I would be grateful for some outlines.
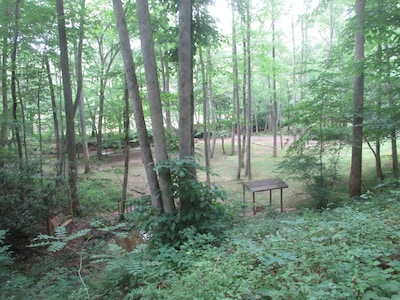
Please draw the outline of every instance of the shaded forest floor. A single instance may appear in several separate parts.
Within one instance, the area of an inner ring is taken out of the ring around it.
[[[251,142],[251,154],[252,176],[251,180],[255,180],[279,177],[289,184],[289,188],[284,190],[284,208],[289,209],[308,205],[302,184],[286,178],[279,170],[277,164],[282,161],[284,155],[289,146],[293,141],[293,136],[278,136],[278,157],[272,158],[273,142],[273,137],[269,135],[252,135]],[[221,186],[228,194],[228,199],[237,200],[242,200],[242,187],[241,182],[249,180],[244,173],[244,168],[241,169],[241,180],[236,179],[238,159],[236,154],[231,156],[231,139],[227,137],[222,145],[222,141],[219,137],[216,141],[214,156],[211,160],[211,169],[216,175],[211,177],[211,181]],[[91,167],[92,174],[83,175],[84,166],[82,160],[79,165],[79,170],[80,176],[84,176],[88,179],[107,181],[116,186],[122,186],[124,167],[124,155],[121,150],[113,151],[108,150],[102,161],[92,160]],[[147,181],[142,162],[140,148],[130,148],[129,174],[128,185],[128,193],[130,197],[135,198],[149,193]],[[196,154],[200,161],[200,164],[204,165],[204,145],[203,140],[196,140],[195,148]],[[267,204],[267,193],[258,193],[256,197],[259,206]],[[279,207],[279,191],[273,191],[273,207]],[[202,173],[198,173],[198,179],[202,181],[206,181],[206,176]],[[246,201],[250,201],[251,193],[246,193]],[[90,155],[95,158],[95,151]],[[237,142],[235,146],[237,150]]]

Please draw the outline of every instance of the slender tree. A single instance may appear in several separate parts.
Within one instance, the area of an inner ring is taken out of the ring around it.
[[[252,122],[252,81],[251,50],[251,21],[250,12],[251,0],[248,0],[246,4],[246,46],[245,50],[246,54],[245,54],[247,62],[247,97],[246,120],[246,166],[245,173],[250,180],[252,176],[251,167],[251,141],[252,127],[253,129]]]
[[[208,120],[209,112],[208,103],[209,105],[208,98],[208,87],[207,80],[206,69],[203,56],[203,50],[204,49],[200,48],[199,53],[201,77],[202,85],[203,107],[203,134],[204,148],[204,152],[205,164],[207,168],[210,168],[210,152],[209,141],[210,143],[209,135]],[[210,182],[210,175],[208,172],[206,179],[209,184]]]
[[[358,197],[361,195],[362,175],[362,145],[363,123],[363,113],[364,91],[364,68],[363,64],[364,54],[364,45],[365,39],[364,35],[365,11],[365,0],[356,0],[356,25],[355,36],[354,57],[356,65],[356,72],[354,79],[353,114],[352,145],[352,149],[351,164],[349,186],[350,184],[350,197]]]
[[[142,53],[144,62],[145,72],[147,83],[147,91],[150,105],[151,119],[154,141],[155,154],[158,161],[163,161],[168,160],[168,156],[166,144],[166,138],[164,128],[161,100],[160,89],[158,78],[153,38],[149,9],[147,0],[137,0],[136,4],[141,42]],[[174,200],[170,193],[170,189],[172,185],[171,176],[169,172],[161,172],[159,175],[159,183],[164,212],[168,214],[173,214],[175,210]]]
[[[179,157],[182,159],[194,156],[193,129],[194,110],[193,91],[193,63],[192,59],[193,55],[192,50],[192,0],[179,0],[179,31],[178,54],[179,71],[178,76],[179,106]]]
[[[129,143],[130,139],[129,135],[130,123],[130,111],[129,98],[129,94],[126,82],[125,80],[124,99],[125,103],[124,118],[124,173],[122,190],[122,194],[121,201],[119,207],[119,215],[121,221],[125,218],[126,203],[127,197],[127,191],[129,172],[129,147],[130,149]]]
[[[20,0],[16,0],[15,5],[15,25],[13,39],[13,43],[11,57],[11,62],[12,66],[11,73],[11,84],[12,104],[13,102],[12,108],[13,120],[14,124],[13,128],[15,135],[17,145],[18,153],[18,166],[21,170],[22,167],[23,157],[22,143],[20,133],[20,123],[18,119],[17,112],[18,103],[17,86],[17,51],[18,47],[19,25],[20,4]]]
[[[68,161],[68,184],[71,209],[74,213],[79,215],[81,213],[81,209],[77,191],[77,171],[76,148],[75,134],[74,115],[74,110],[72,96],[69,62],[65,22],[64,5],[63,0],[56,0],[56,5],[58,24],[61,69],[62,73],[63,91],[65,108],[66,128],[66,137]]]
[[[276,48],[275,44],[276,40],[275,21],[275,3],[276,2],[272,1],[271,9],[272,23],[271,28],[272,26],[272,91],[273,89],[272,96],[272,119],[271,121],[272,125],[273,143],[273,157],[277,157],[277,129],[278,117],[277,98],[276,75]]]
[[[125,67],[125,73],[128,90],[133,106],[134,117],[138,135],[139,142],[141,149],[142,158],[149,186],[153,206],[159,213],[163,211],[163,204],[159,192],[159,184],[156,172],[154,170],[154,162],[147,131],[139,89],[136,76],[134,62],[132,56],[129,35],[124,11],[121,0],[113,0],[114,13],[115,15],[120,41],[121,50]]]
[[[86,128],[86,124],[84,104],[83,76],[82,60],[83,48],[83,41],[85,32],[84,28],[85,6],[85,0],[81,0],[80,11],[79,31],[78,44],[76,51],[76,56],[75,60],[76,64],[77,91],[75,103],[78,103],[79,115],[81,134],[82,141],[81,141],[85,167],[84,168],[84,174],[90,173],[90,158],[87,140]]]
[[[235,110],[234,115],[235,113],[235,123],[237,135],[238,147],[238,162],[237,166],[236,179],[241,179],[241,169],[243,162],[242,148],[241,141],[241,128],[242,130],[241,121],[240,101],[239,96],[239,80],[238,63],[238,59],[236,37],[235,12],[235,4],[233,0],[232,0],[231,4],[232,22],[232,50],[233,72],[234,77],[233,82],[233,105]],[[234,145],[234,140],[233,140],[231,145]],[[234,133],[232,138],[235,139]]]
[[[0,134],[0,149],[5,148],[8,142],[8,124],[9,120],[8,93],[7,70],[8,58],[8,44],[9,34],[10,20],[9,1],[2,1],[2,15],[3,13],[2,21],[2,25],[0,30],[1,34],[2,43],[1,60],[1,86],[2,108],[2,117],[0,123],[1,127]],[[0,167],[4,161],[0,160]]]
[[[46,69],[48,83],[51,101],[51,107],[53,118],[54,132],[56,147],[56,156],[57,158],[55,166],[56,170],[56,182],[59,187],[62,183],[63,158],[62,156],[63,150],[63,146],[61,142],[59,124],[57,110],[55,90],[51,73],[50,65],[47,53],[45,53],[44,58]]]

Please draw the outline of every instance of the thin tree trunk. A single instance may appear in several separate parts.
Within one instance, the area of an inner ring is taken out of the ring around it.
[[[8,143],[8,124],[9,120],[8,95],[7,67],[8,61],[8,44],[9,32],[10,22],[9,24],[10,13],[8,7],[8,2],[6,1],[2,3],[5,5],[3,12],[3,20],[2,24],[3,28],[3,43],[1,61],[1,77],[2,111],[2,115],[0,137],[0,149],[5,148]],[[0,159],[0,167],[3,165],[4,161]]]
[[[163,52],[162,46],[160,46],[160,62],[161,68],[162,84],[162,88],[163,92],[168,93],[169,91],[169,69],[168,62],[164,61]],[[165,115],[166,127],[170,134],[173,129],[171,118],[171,104],[168,96],[167,99],[165,103]]]
[[[178,53],[179,70],[178,74],[179,108],[179,158],[183,159],[194,156],[193,129],[194,112],[193,93],[193,73],[192,50],[192,2],[187,0],[179,0],[179,30]]]
[[[113,0],[113,6],[120,40],[121,50],[125,67],[126,80],[129,94],[133,104],[134,117],[138,135],[139,142],[141,149],[142,158],[150,190],[153,208],[159,213],[163,211],[163,204],[159,192],[159,184],[156,172],[154,170],[154,163],[146,126],[141,99],[139,92],[139,88],[136,76],[134,64],[131,51],[129,34],[127,29],[127,25],[123,9],[121,0]]]
[[[129,94],[127,85],[125,80],[125,87],[124,98],[125,102],[124,119],[124,172],[122,192],[122,197],[121,202],[119,208],[119,219],[122,221],[125,217],[126,205],[127,195],[127,191],[129,172],[129,144],[130,136],[129,138],[130,120],[130,115]]]
[[[276,57],[275,50],[276,52],[275,43],[275,23],[274,16],[275,12],[273,7],[272,10],[272,19],[273,17],[272,26],[272,61],[273,59],[272,66],[272,77],[273,97],[273,101],[272,105],[273,109],[272,114],[272,125],[273,145],[273,157],[277,157],[277,121],[278,117],[277,100],[276,76]]]
[[[365,140],[368,146],[373,154],[375,158],[375,168],[377,177],[379,178],[381,182],[384,180],[384,174],[382,169],[381,154],[381,143],[379,139],[375,141],[375,150],[373,147],[366,137],[364,137]]]
[[[28,147],[27,138],[28,126],[27,128],[26,123],[25,110],[26,106],[24,102],[22,97],[20,83],[17,77],[16,76],[17,90],[17,98],[18,98],[21,111],[21,117],[20,117],[22,124],[22,144],[25,161],[28,162]],[[29,86],[29,78],[26,82],[26,86]],[[33,134],[33,129],[29,128],[31,134]]]
[[[251,40],[250,25],[251,21],[250,18],[250,0],[248,0],[246,10],[246,16],[247,32],[246,36],[247,42],[246,54],[247,58],[247,91],[248,95],[247,108],[247,116],[246,125],[247,123],[246,132],[247,139],[246,146],[246,166],[245,173],[250,181],[252,177],[251,166],[251,146],[252,122],[252,91],[251,56]]]
[[[214,155],[216,143],[216,141],[218,134],[218,130],[216,122],[215,110],[213,108],[214,97],[212,79],[212,65],[210,49],[207,49],[207,87],[209,97],[208,98],[208,116],[211,117],[211,126],[209,126],[210,130],[209,129],[210,133],[212,128],[212,134],[213,132],[212,139],[212,143],[210,147],[210,151],[209,155],[210,159],[212,159]],[[211,142],[211,136],[208,136],[208,140],[210,144]]]
[[[291,1],[292,15],[291,22],[292,44],[292,99],[291,103],[293,112],[295,109],[296,104],[297,100],[297,88],[296,71],[297,73],[296,64],[297,64],[296,59],[296,52],[295,31],[295,26],[294,15],[295,17],[293,6],[293,1],[296,1],[294,0]],[[293,140],[296,141],[297,137],[297,128],[296,124],[293,124],[292,128],[293,136]]]
[[[38,124],[39,144],[39,153],[40,151],[39,158],[40,178],[40,185],[42,189],[43,187],[43,149],[42,128],[42,120],[41,111],[40,98],[42,85],[42,81],[43,71],[44,65],[42,65],[42,68],[40,72],[39,80],[39,84],[37,92],[37,102],[38,120]]]
[[[392,113],[391,117],[393,124],[395,124],[398,116],[394,113],[395,111],[394,107],[395,107],[392,84],[390,78],[391,77],[390,70],[389,47],[387,43],[385,43],[385,49],[386,63],[387,67],[386,74],[387,79],[386,88],[389,95],[388,98],[388,103]],[[399,178],[400,175],[398,159],[397,145],[397,141],[396,128],[392,127],[390,131],[392,160],[392,170],[394,178]]]
[[[16,139],[18,152],[18,165],[19,169],[22,169],[23,156],[22,145],[20,134],[20,127],[17,115],[17,109],[18,103],[17,98],[17,85],[16,64],[17,50],[18,46],[19,26],[20,1],[21,0],[16,0],[15,5],[15,25],[13,41],[13,45],[11,57],[12,68],[11,75],[11,89],[13,104],[13,119],[14,125],[13,127]]]
[[[58,120],[57,111],[56,98],[51,73],[50,66],[47,53],[45,52],[44,57],[47,73],[48,82],[49,86],[51,102],[52,106],[53,121],[55,138],[56,150],[57,160],[55,165],[56,171],[56,182],[57,186],[62,186],[62,178],[63,160],[62,155],[63,149],[60,138],[59,122]]]
[[[76,64],[77,86],[77,90],[76,101],[75,101],[78,105],[80,121],[82,144],[82,149],[84,162],[85,166],[84,169],[84,173],[86,174],[90,173],[90,158],[87,141],[86,126],[84,103],[83,81],[82,58],[83,50],[84,28],[84,18],[85,4],[85,0],[81,0],[80,18],[79,31],[79,36],[78,47],[76,51]]]
[[[137,15],[139,24],[142,52],[147,83],[147,91],[149,100],[151,116],[151,120],[154,137],[154,143],[155,153],[157,161],[165,161],[169,159],[168,157],[166,139],[163,120],[160,89],[158,78],[152,31],[150,19],[150,15],[147,0],[136,0]],[[170,192],[172,185],[171,174],[168,172],[159,172],[159,183],[164,213],[172,215],[175,211],[175,207],[174,200]]]
[[[208,170],[210,168],[209,141],[210,141],[209,137],[208,118],[209,113],[208,104],[208,97],[206,73],[204,61],[203,56],[203,51],[201,47],[199,50],[200,65],[201,71],[202,88],[203,100],[203,133],[204,149],[204,153],[205,165]],[[206,174],[206,180],[209,185],[210,183],[210,175],[208,171]]]
[[[237,137],[238,149],[237,154],[238,152],[238,157],[236,174],[236,178],[238,181],[241,177],[242,158],[241,137],[241,121],[240,123],[241,115],[240,109],[239,90],[239,86],[238,63],[236,37],[235,14],[235,6],[233,0],[231,4],[232,14],[232,49],[233,71],[234,80],[233,85],[233,99],[235,112],[235,118]],[[235,139],[235,135],[233,131],[233,140]]]
[[[361,66],[356,68],[356,70],[361,70],[355,75],[354,82],[353,116],[352,143],[352,148],[351,165],[349,185],[350,187],[350,197],[358,197],[361,195],[362,175],[362,144],[363,122],[364,83],[364,69],[361,65],[364,58],[364,43],[365,39],[364,34],[364,26],[365,0],[356,0],[356,27],[355,38],[354,55],[355,63]]]
[[[100,62],[101,66],[100,77],[99,100],[99,113],[97,131],[97,152],[96,150],[97,159],[101,160],[102,158],[103,127],[104,113],[104,109],[105,91],[108,81],[109,74],[110,70],[115,58],[119,51],[120,50],[115,50],[112,45],[109,50],[104,54],[104,45],[103,36],[97,39],[99,50]],[[109,56],[109,62],[106,61]]]
[[[78,215],[81,213],[81,209],[77,191],[77,172],[76,149],[75,134],[74,117],[74,113],[69,65],[66,30],[65,29],[65,24],[64,5],[63,0],[56,0],[58,23],[59,38],[61,67],[62,73],[66,121],[66,136],[68,160],[68,174],[69,194],[71,209],[71,214],[74,213]]]

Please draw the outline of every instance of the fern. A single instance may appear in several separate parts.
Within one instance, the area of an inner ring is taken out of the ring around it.
[[[63,249],[69,241],[71,241],[77,238],[80,238],[88,234],[93,229],[87,228],[83,229],[69,235],[68,236],[67,230],[65,226],[59,226],[54,230],[55,236],[51,236],[43,234],[41,234],[37,237],[32,240],[36,243],[28,245],[28,247],[39,247],[48,246],[47,250],[50,252],[57,252]]]

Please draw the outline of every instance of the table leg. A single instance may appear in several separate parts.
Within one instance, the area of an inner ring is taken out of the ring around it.
[[[280,194],[281,198],[280,200],[281,204],[280,202],[281,208],[281,213],[283,213],[283,190],[281,187],[280,192]]]
[[[272,190],[269,190],[269,202],[270,202],[269,204],[271,207],[272,203]]]

